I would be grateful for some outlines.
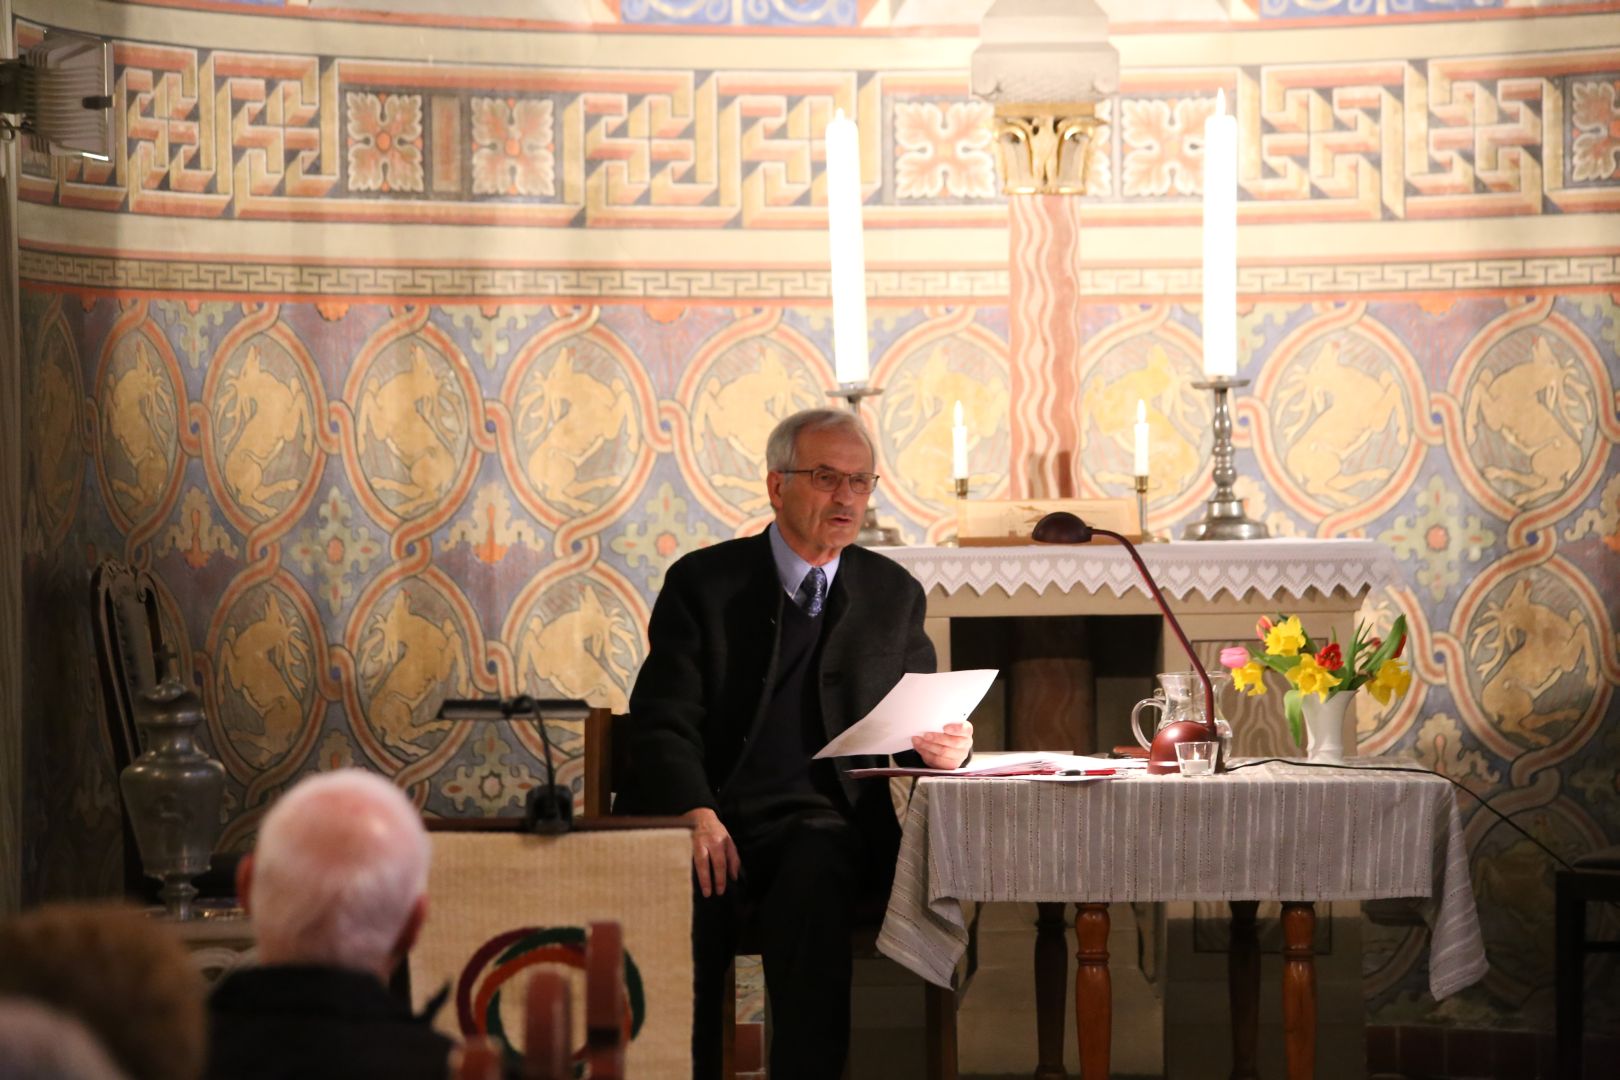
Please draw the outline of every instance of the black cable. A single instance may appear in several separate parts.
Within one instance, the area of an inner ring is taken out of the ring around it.
[[[1263,758],[1228,767],[1227,772],[1235,772],[1247,768],[1270,763],[1281,763],[1312,768],[1335,769],[1358,773],[1376,771],[1415,773],[1423,773],[1441,777],[1476,800],[1486,809],[1517,831],[1565,869],[1574,870],[1573,866],[1549,847],[1490,804],[1486,798],[1449,776],[1431,768],[1415,763],[1410,766],[1351,765],[1283,758]]]

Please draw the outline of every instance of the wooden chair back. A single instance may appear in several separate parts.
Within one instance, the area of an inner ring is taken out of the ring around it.
[[[525,1009],[524,1050],[526,1080],[573,1080],[571,1036],[572,1008],[570,983],[564,975],[556,970],[542,969],[533,975],[528,984]]]
[[[592,708],[585,721],[584,736],[584,816],[588,818],[602,818],[610,815],[616,776],[622,772],[622,744],[616,746],[614,735],[615,727],[626,718],[612,713],[606,708]]]
[[[104,718],[115,779],[143,752],[136,720],[136,703],[140,694],[153,688],[174,662],[173,650],[165,643],[155,584],[147,570],[138,571],[117,560],[103,560],[93,571],[91,580],[95,651],[105,713]],[[126,896],[143,896],[150,890],[142,869],[131,822],[120,801],[124,840],[124,889]]]
[[[134,702],[141,692],[154,688],[173,657],[164,640],[155,584],[147,570],[138,571],[117,560],[103,560],[92,573],[96,653],[101,684],[106,705],[106,722],[116,770],[121,770],[141,754]]]
[[[622,929],[618,922],[592,922],[588,928],[586,948],[586,1039],[587,1075],[594,1080],[623,1080],[625,1052],[628,1035],[625,1005],[624,956]]]

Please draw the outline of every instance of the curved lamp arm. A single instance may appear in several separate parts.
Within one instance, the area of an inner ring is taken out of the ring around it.
[[[1183,648],[1204,688],[1206,704],[1204,726],[1208,727],[1210,740],[1218,741],[1219,735],[1215,720],[1214,692],[1211,680],[1179,623],[1171,611],[1159,587],[1133,544],[1124,536],[1116,532],[1091,526],[1072,513],[1057,511],[1044,516],[1034,528],[1031,538],[1040,543],[1077,544],[1090,542],[1094,536],[1106,536],[1120,543],[1132,559],[1145,585]]]

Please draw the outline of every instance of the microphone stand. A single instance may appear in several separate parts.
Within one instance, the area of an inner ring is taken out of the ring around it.
[[[570,831],[573,821],[573,796],[570,789],[556,783],[552,744],[546,729],[544,717],[548,715],[561,719],[582,719],[590,712],[587,702],[573,699],[536,699],[525,694],[508,699],[445,699],[436,718],[454,721],[512,721],[527,718],[534,722],[543,745],[546,782],[530,791],[525,805],[525,830],[539,835],[556,835]]]
[[[1178,721],[1164,726],[1154,736],[1149,753],[1148,772],[1159,775],[1180,771],[1175,747],[1181,742],[1214,741],[1218,745],[1213,771],[1224,771],[1226,764],[1219,752],[1219,733],[1216,725],[1213,686],[1204,667],[1134,545],[1120,533],[1091,526],[1072,513],[1060,511],[1048,514],[1037,523],[1031,537],[1037,543],[1066,544],[1088,543],[1096,536],[1106,536],[1120,543],[1134,562],[1140,576],[1189,659],[1205,690],[1205,721]]]

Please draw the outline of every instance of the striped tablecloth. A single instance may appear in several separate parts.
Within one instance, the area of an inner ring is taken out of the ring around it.
[[[1470,880],[1460,815],[1450,783],[1433,773],[1325,769],[1271,762],[1207,779],[1137,775],[1077,785],[1021,780],[925,780],[918,784],[907,810],[895,882],[878,942],[880,951],[937,985],[947,986],[968,941],[962,901],[1361,900],[1379,898],[1423,898],[1430,929],[1430,990],[1439,1000],[1483,978],[1487,965]]]

